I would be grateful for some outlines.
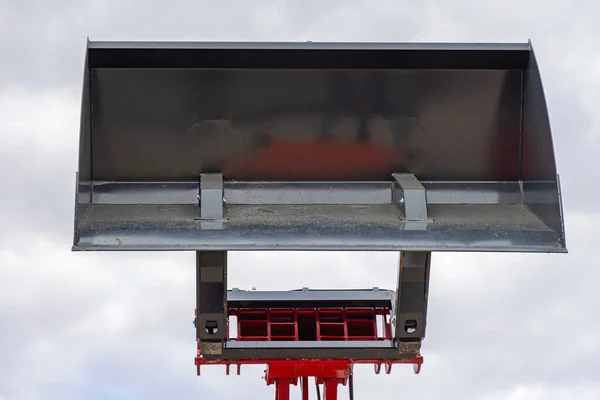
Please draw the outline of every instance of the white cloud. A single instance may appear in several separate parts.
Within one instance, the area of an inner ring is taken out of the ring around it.
[[[201,378],[195,378],[192,360],[195,350],[192,324],[194,301],[194,254],[141,253],[129,254],[90,253],[71,253],[67,247],[47,238],[32,244],[0,249],[2,280],[0,317],[5,339],[0,345],[0,353],[11,369],[3,369],[0,391],[12,399],[28,393],[34,398],[42,398],[40,388],[55,382],[80,389],[77,382],[101,382],[106,385],[124,388],[139,388],[138,383],[160,379],[165,388],[184,397],[203,390],[213,390],[223,396],[242,398],[245,389],[268,395],[272,388],[265,388],[260,379],[261,366],[244,368],[242,377],[225,377],[223,367],[205,367]],[[572,245],[570,255],[436,254],[432,275],[428,332],[423,349],[425,363],[420,376],[413,376],[411,368],[395,366],[391,376],[373,376],[372,368],[362,367],[357,370],[356,389],[363,399],[375,390],[382,395],[398,391],[433,399],[441,392],[471,390],[474,398],[496,390],[502,399],[529,393],[541,379],[564,374],[557,384],[566,385],[565,381],[589,386],[581,394],[593,393],[594,369],[599,368],[600,344],[595,332],[596,322],[590,317],[600,305],[593,287],[599,275],[585,263],[587,250],[600,239],[600,234],[589,234],[600,221],[599,215],[581,215],[573,212],[568,214]],[[289,257],[289,253],[269,253],[232,253],[230,263],[230,286],[269,288],[394,286],[397,255],[391,253],[306,253]],[[554,393],[553,381],[540,394]],[[526,387],[507,395],[513,385]],[[377,389],[370,388],[365,382],[376,382]],[[131,377],[124,383],[122,373]],[[26,251],[32,245],[36,252]]]
[[[27,158],[28,151],[42,150],[47,155],[52,155],[73,153],[77,149],[78,143],[79,116],[80,110],[80,94],[73,88],[66,88],[34,91],[25,89],[15,85],[0,91],[0,140],[0,153],[11,152]]]
[[[543,400],[566,399],[585,399],[593,400],[600,397],[600,391],[598,388],[581,385],[569,385],[550,388],[545,385],[527,385],[519,386],[509,391],[501,392],[482,396],[481,400]]]

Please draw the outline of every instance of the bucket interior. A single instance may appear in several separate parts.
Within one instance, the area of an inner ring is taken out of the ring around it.
[[[547,112],[539,71],[530,45],[301,44],[127,43],[90,42],[86,51],[74,243],[75,250],[150,250],[261,249],[522,251],[566,252],[559,189]],[[395,203],[393,174],[413,174],[425,189],[428,217],[418,225],[410,222]],[[216,222],[199,219],[200,174],[222,175],[223,218]]]

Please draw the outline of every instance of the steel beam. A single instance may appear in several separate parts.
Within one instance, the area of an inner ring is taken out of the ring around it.
[[[401,252],[398,274],[398,287],[396,293],[396,303],[394,311],[396,345],[400,353],[419,352],[421,340],[425,337],[426,325],[428,291],[430,270],[431,252]]]
[[[407,347],[405,351],[399,351],[398,347],[380,348],[374,348],[364,347],[360,348],[342,347],[315,347],[311,348],[291,347],[281,347],[277,348],[273,347],[255,348],[233,348],[225,347],[221,354],[204,352],[202,354],[203,358],[207,360],[227,360],[232,362],[256,359],[288,359],[292,360],[305,359],[328,359],[353,360],[357,359],[398,361],[403,360],[412,360],[419,356],[418,349]]]
[[[338,384],[338,380],[334,378],[329,378],[324,380],[324,400],[337,400]]]
[[[196,274],[197,278],[196,285],[196,337],[200,342],[202,355],[215,355],[222,354],[227,332],[227,251],[197,251],[196,256]]]
[[[278,378],[280,379],[276,379],[276,393],[275,400],[289,400],[290,398],[290,380],[285,378]]]
[[[248,308],[283,308],[306,307],[383,307],[392,308],[395,294],[392,290],[373,288],[374,289],[346,290],[309,290],[269,291],[253,291],[239,290],[235,288],[229,291],[227,296],[230,309],[239,307]]]

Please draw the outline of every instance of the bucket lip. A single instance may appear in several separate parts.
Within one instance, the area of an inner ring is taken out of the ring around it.
[[[393,50],[398,51],[407,50],[440,51],[529,51],[531,47],[530,42],[395,42],[319,42],[307,41],[303,42],[295,41],[122,41],[118,40],[110,41],[94,41],[88,40],[88,49],[124,49],[128,50],[143,49],[188,50],[322,50],[355,50],[359,51],[380,50]]]
[[[167,68],[266,69],[448,69],[490,69],[495,70],[526,69],[531,51],[530,42],[515,43],[433,42],[276,42],[258,41],[252,42],[216,41],[88,41],[86,53],[89,61],[88,69],[103,68]]]

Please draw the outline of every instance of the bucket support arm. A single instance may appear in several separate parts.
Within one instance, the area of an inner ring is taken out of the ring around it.
[[[202,354],[219,355],[223,353],[223,349],[227,334],[227,251],[198,251],[196,255],[196,334]]]
[[[328,355],[333,358],[347,356],[351,358],[377,358],[388,359],[402,355],[415,356],[420,354],[421,342],[425,336],[427,312],[427,304],[431,257],[431,252],[401,252],[392,321],[395,326],[393,339],[395,351],[389,354],[385,349],[379,350],[376,357],[371,356],[368,349],[352,348],[346,349],[322,348],[315,351],[309,348],[296,349],[292,352],[281,351],[288,357],[293,354],[302,355],[306,358],[314,358],[317,353],[331,351]],[[217,357],[223,354],[228,336],[227,299],[227,251],[197,251],[196,256],[196,274],[197,278],[195,327],[201,355],[211,357]],[[240,349],[230,348],[227,352],[231,355],[237,353]]]
[[[203,364],[236,364],[239,370],[241,364],[267,363],[265,379],[268,385],[275,385],[276,400],[290,400],[290,385],[297,385],[300,379],[303,399],[308,399],[308,377],[314,377],[317,385],[322,384],[326,400],[337,399],[338,384],[347,385],[354,363],[373,363],[377,374],[384,364],[386,373],[390,373],[392,363],[412,363],[415,373],[419,373],[422,362],[420,352],[421,342],[425,335],[429,276],[431,257],[431,251],[400,251],[397,286],[393,299],[391,340],[390,347],[358,347],[350,341],[339,347],[333,346],[333,342],[319,342],[310,346],[294,346],[287,348],[277,348],[278,342],[266,342],[265,346],[243,348],[245,340],[234,342],[229,346],[229,333],[227,293],[227,251],[196,251],[197,290],[195,326],[198,344],[197,369]],[[392,201],[414,230],[424,229],[428,221],[428,213],[424,186],[411,174],[394,174],[391,194]],[[199,217],[202,224],[220,224],[223,218],[223,183],[221,174],[200,174]],[[323,302],[319,307],[328,307]]]
[[[400,264],[398,272],[398,287],[396,293],[395,316],[395,338],[399,353],[408,353],[419,352],[422,339],[425,338],[427,310],[427,304],[431,256],[431,252],[402,252],[400,256]]]

